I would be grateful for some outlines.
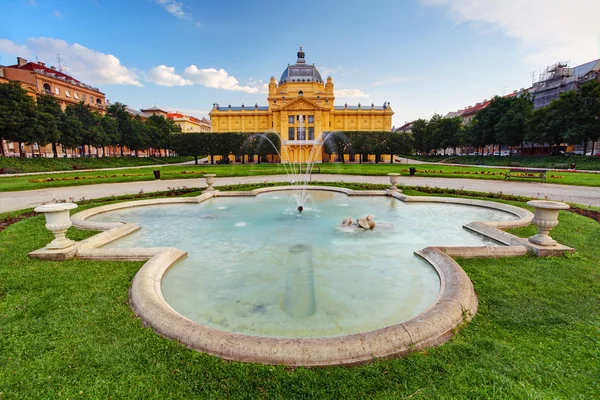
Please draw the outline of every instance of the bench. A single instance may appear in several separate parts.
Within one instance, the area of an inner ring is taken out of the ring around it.
[[[546,182],[546,170],[539,170],[520,168],[510,168],[508,172],[505,173],[505,180],[510,180],[511,178],[530,179],[536,179],[540,178],[541,182]]]
[[[570,166],[567,164],[553,164],[552,167],[554,169],[566,169]]]
[[[518,162],[512,162],[508,165],[511,167],[520,167],[520,163]]]
[[[320,173],[320,166],[317,166],[315,165],[307,169],[312,174]],[[306,166],[300,166],[298,170],[298,173],[306,173],[307,171],[307,170]],[[295,169],[296,168],[292,167],[292,171],[295,171]]]

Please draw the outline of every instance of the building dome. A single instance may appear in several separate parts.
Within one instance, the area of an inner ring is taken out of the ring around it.
[[[320,74],[314,65],[307,65],[305,62],[304,53],[301,46],[300,51],[297,53],[298,57],[296,65],[289,65],[284,71],[279,82],[281,84],[291,82],[314,82],[323,83],[323,81]]]

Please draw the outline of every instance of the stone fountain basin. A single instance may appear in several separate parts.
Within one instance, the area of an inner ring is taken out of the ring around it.
[[[161,280],[174,263],[187,255],[184,251],[174,248],[117,249],[99,248],[140,228],[133,224],[87,221],[90,216],[113,210],[148,205],[175,203],[199,203],[213,197],[255,196],[267,192],[293,190],[289,187],[266,188],[248,192],[210,192],[194,198],[158,199],[128,202],[98,207],[75,214],[72,218],[74,225],[81,229],[104,230],[100,234],[79,243],[77,257],[91,259],[148,260],[134,278],[130,290],[130,303],[141,321],[163,336],[178,340],[192,348],[230,360],[298,366],[318,366],[362,363],[378,358],[398,356],[430,346],[438,345],[450,339],[457,330],[477,312],[477,299],[470,278],[450,256],[475,257],[495,257],[521,255],[533,250],[531,243],[499,230],[503,228],[528,225],[533,217],[533,213],[520,208],[499,203],[468,199],[424,197],[412,197],[390,191],[355,191],[339,188],[311,186],[311,190],[325,190],[343,193],[349,196],[390,196],[398,201],[464,204],[501,210],[516,215],[519,219],[499,222],[474,222],[463,226],[500,242],[503,246],[451,247],[427,247],[415,253],[432,265],[440,277],[440,290],[438,298],[432,306],[408,321],[367,332],[335,337],[311,338],[286,338],[254,336],[223,331],[199,324],[177,313],[164,299],[161,288]]]

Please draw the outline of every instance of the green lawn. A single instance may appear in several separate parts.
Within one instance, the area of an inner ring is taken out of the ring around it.
[[[472,165],[509,166],[513,163],[519,163],[521,167],[540,168],[553,168],[553,165],[560,164],[566,164],[568,169],[571,163],[575,163],[576,168],[580,170],[600,170],[600,157],[596,156],[562,155],[564,156],[441,156],[428,156],[406,155],[407,158],[426,162],[438,162],[459,164]]]
[[[20,173],[39,172],[62,171],[69,171],[75,168],[80,169],[92,169],[143,166],[178,163],[193,160],[193,157],[125,157],[79,158],[47,158],[43,157],[35,158],[0,157],[0,169],[4,168],[6,173]]]
[[[577,214],[561,212],[559,225],[552,233],[553,238],[578,250],[575,255],[553,258],[520,257],[497,259],[467,259],[458,260],[473,280],[479,299],[479,311],[471,322],[447,344],[399,359],[383,360],[355,367],[303,368],[294,369],[224,361],[186,348],[177,342],[161,338],[139,322],[128,305],[128,287],[141,262],[83,261],[52,262],[27,259],[27,252],[41,247],[51,239],[42,216],[32,217],[12,225],[0,233],[0,398],[154,398],[158,399],[221,398],[412,398],[494,398],[585,399],[598,398],[600,384],[600,224]],[[68,236],[80,240],[92,234],[71,229]],[[533,234],[530,226],[513,231],[523,236]],[[99,204],[91,201],[79,210]]]
[[[115,171],[77,172],[42,175],[6,177],[0,177],[0,191],[17,191],[92,184],[126,182],[154,180],[153,169],[146,169],[133,168]],[[409,167],[413,166],[417,168],[417,176],[498,180],[504,180],[504,169],[494,168],[450,166],[439,164],[421,164],[417,165],[401,164],[344,164],[333,163],[319,165],[321,174],[376,175],[384,175],[390,172],[398,172],[404,175],[409,175]],[[286,168],[281,164],[256,164],[244,165],[185,165],[157,167],[161,172],[161,180],[195,178],[199,178],[206,173],[214,173],[221,177],[266,175],[273,174],[285,174]],[[547,183],[553,183],[584,186],[600,186],[600,174],[573,172],[549,172],[547,176]],[[534,178],[526,181],[536,181]],[[313,177],[318,179],[318,174]]]

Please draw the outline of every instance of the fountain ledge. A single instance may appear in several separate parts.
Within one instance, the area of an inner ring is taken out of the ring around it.
[[[199,203],[212,197],[255,196],[266,192],[294,190],[288,186],[257,189],[250,192],[207,192],[197,197],[141,200],[125,202],[97,207],[80,212],[71,217],[74,226],[80,229],[103,231],[98,234],[79,242],[64,251],[42,249],[29,253],[31,257],[55,260],[62,260],[75,257],[89,259],[147,261],[134,277],[130,289],[130,304],[141,321],[159,334],[180,341],[189,347],[230,360],[298,366],[352,365],[371,361],[378,358],[396,357],[448,341],[477,311],[477,297],[469,277],[451,257],[501,257],[522,255],[529,252],[539,255],[553,255],[574,250],[562,245],[548,246],[542,251],[534,244],[505,232],[500,229],[529,225],[534,215],[527,210],[505,204],[471,199],[427,197],[411,197],[395,191],[355,191],[338,187],[316,186],[309,189],[341,192],[350,196],[385,195],[407,202],[431,202],[465,204],[503,210],[518,216],[518,220],[498,222],[473,222],[463,226],[500,242],[507,246],[449,247],[428,247],[415,253],[431,264],[441,279],[440,295],[432,306],[417,316],[402,323],[373,331],[338,337],[314,338],[278,338],[251,336],[221,331],[198,324],[178,314],[163,298],[161,290],[162,277],[176,261],[187,256],[187,252],[174,248],[151,248],[105,249],[100,247],[140,229],[137,225],[124,222],[108,223],[86,221],[91,216],[118,209],[160,204],[185,203]]]

